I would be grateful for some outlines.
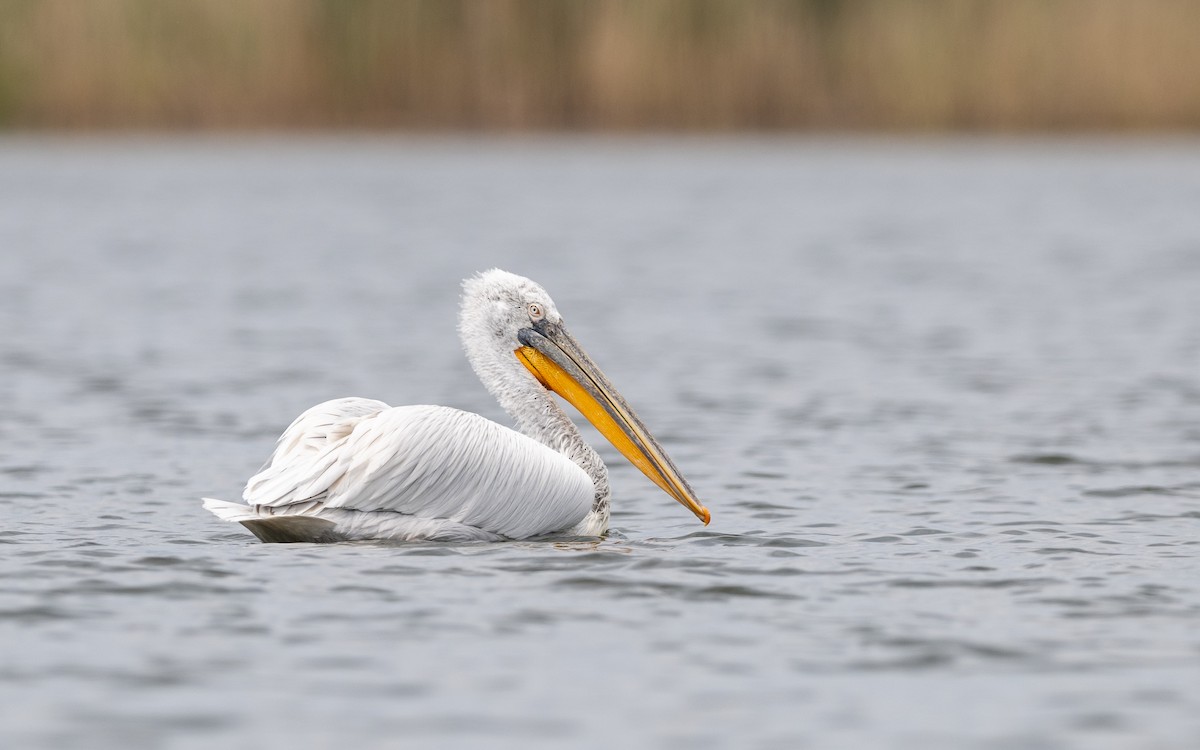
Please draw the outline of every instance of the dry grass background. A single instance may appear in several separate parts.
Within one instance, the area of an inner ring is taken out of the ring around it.
[[[0,125],[10,128],[305,128],[721,130],[749,129],[1024,130],[1180,130],[1200,127],[1200,0],[0,0]]]

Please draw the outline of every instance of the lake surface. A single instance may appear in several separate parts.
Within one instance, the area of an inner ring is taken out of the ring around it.
[[[280,139],[80,140],[9,138],[0,142],[0,742],[6,748],[412,747],[895,748],[1200,748],[1200,142],[1045,141]],[[707,528],[603,444],[614,480],[614,533],[595,543],[265,545],[200,509],[201,495],[235,499],[292,418],[313,403],[344,395],[457,406],[507,421],[465,364],[454,331],[459,280],[494,265],[535,278],[550,291],[572,330],[651,427],[714,514]]]

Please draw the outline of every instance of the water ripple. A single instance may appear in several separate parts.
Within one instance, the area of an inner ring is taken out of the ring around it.
[[[233,747],[534,745],[662,747],[1191,748],[1199,736],[1200,384],[1200,255],[1200,157],[1190,144],[740,142],[624,142],[270,138],[250,141],[0,141],[0,407],[0,632],[3,747]],[[535,273],[713,510],[705,528],[609,449],[615,526],[606,540],[554,539],[492,544],[266,545],[201,510],[199,496],[235,498],[295,413],[326,398],[355,394],[400,403],[445,403],[504,419],[453,343],[458,279],[494,264]]]

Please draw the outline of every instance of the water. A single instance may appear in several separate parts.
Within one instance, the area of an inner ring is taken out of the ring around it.
[[[524,747],[1192,748],[1200,743],[1200,146],[1194,142],[408,140],[7,140],[0,144],[0,730],[4,747]],[[356,394],[398,403],[445,403],[505,419],[463,362],[453,330],[458,280],[490,265],[529,275],[548,287],[575,333],[660,438],[715,514],[707,529],[609,449],[616,507],[613,536],[597,543],[263,545],[201,510],[199,496],[236,498],[285,425],[311,403]]]

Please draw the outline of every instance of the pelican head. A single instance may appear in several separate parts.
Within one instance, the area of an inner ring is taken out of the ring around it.
[[[548,293],[532,280],[494,268],[465,281],[459,328],[467,355],[482,382],[515,417],[527,403],[540,401],[546,390],[555,392],[573,406],[624,456],[656,484],[708,525],[711,513],[699,501],[670,458],[622,396],[564,327],[562,318]]]

